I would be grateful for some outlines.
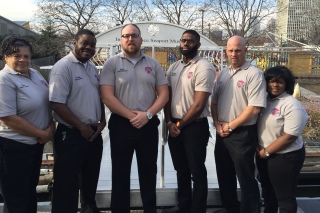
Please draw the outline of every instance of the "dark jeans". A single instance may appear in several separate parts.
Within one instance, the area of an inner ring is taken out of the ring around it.
[[[42,162],[43,144],[28,145],[12,140],[6,138],[0,137],[0,191],[4,200],[4,213],[37,213],[37,198],[36,189],[39,179],[41,163]]]
[[[179,212],[184,213],[206,213],[206,206],[208,190],[207,171],[205,166],[206,154],[206,149],[209,138],[209,127],[207,119],[203,119],[202,121],[192,123],[182,128],[180,135],[177,137],[173,137],[169,136],[168,142],[174,167],[177,172],[178,194],[178,202]],[[193,194],[192,191],[192,180],[193,182]]]
[[[130,213],[130,174],[132,161],[134,150],[136,154],[139,178],[140,190],[144,212],[147,213],[156,213],[156,181],[157,167],[158,145],[158,126],[160,122],[156,115],[142,128],[138,129],[132,126],[128,119],[122,117],[114,113],[113,112],[108,123],[110,138],[112,166],[112,188],[111,207],[112,213]]]
[[[78,201],[79,191],[80,189],[81,213],[97,213],[101,212],[97,209],[95,198],[100,169],[101,157],[102,157],[103,145],[102,137],[100,134],[94,141],[90,142],[83,138],[78,130],[69,128],[61,124],[59,124],[54,136],[54,152],[55,161],[54,168],[54,185],[53,189],[52,212],[55,213],[76,213],[78,208]],[[62,132],[67,133],[63,136]],[[95,126],[91,128],[95,130]]]
[[[241,127],[236,129],[227,137],[222,138],[217,134],[216,138],[215,153],[216,168],[222,204],[228,211],[230,213],[260,213],[260,195],[258,185],[254,175],[255,170],[254,157],[257,138],[256,125]],[[239,203],[237,195],[237,176],[241,190],[241,204]]]
[[[305,148],[303,147],[302,149],[284,154],[272,154],[269,158],[265,159],[261,159],[258,157],[256,157],[256,162],[259,173],[259,177],[263,191],[265,208],[264,213],[278,213],[278,205],[281,213],[297,213],[297,204],[295,196],[296,188],[299,174],[302,167],[305,157]]]

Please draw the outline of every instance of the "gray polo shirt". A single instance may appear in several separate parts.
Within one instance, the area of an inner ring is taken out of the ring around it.
[[[238,117],[244,110],[247,106],[266,107],[266,83],[262,71],[248,62],[245,62],[239,70],[233,72],[230,67],[224,68],[218,75],[215,85],[213,94],[212,99],[218,102],[217,111],[218,119],[219,121],[230,122]],[[257,116],[252,119],[243,125],[243,126],[256,124]]]
[[[99,90],[99,77],[98,72],[95,66],[92,62],[88,61],[86,67],[83,63],[79,62],[71,51],[70,53],[55,64],[52,69],[49,76],[49,101],[65,104],[80,121],[86,125],[98,123],[101,119],[101,104]],[[68,126],[71,126],[60,118],[58,114],[54,113],[55,120]]]
[[[159,63],[154,59],[142,53],[139,59],[136,64],[127,59],[123,53],[121,53],[108,59],[105,63],[102,70],[101,74],[100,85],[110,85],[115,87],[115,97],[125,106],[129,109],[133,110],[146,111],[152,106],[157,97],[156,91],[156,87],[168,84],[163,71]]]
[[[6,64],[4,68],[0,73],[0,117],[4,117],[8,116],[17,115],[21,117],[39,129],[43,129],[47,128],[51,120],[51,111],[49,104],[48,95],[49,91],[47,82],[39,72],[33,69],[29,68],[30,78],[15,71]],[[22,143],[31,145],[37,143],[37,138],[20,134],[9,128],[5,124],[0,121],[0,136],[14,140]]]
[[[190,61],[186,64],[183,60],[178,61],[171,65],[168,70],[167,75],[168,85],[171,86],[172,91],[171,108],[172,117],[180,119],[185,115],[191,106],[194,102],[194,92],[197,91],[212,93],[215,76],[215,70],[213,66],[206,60],[197,55]],[[204,109],[199,118],[206,117],[210,115],[209,107],[209,103],[207,103]]]
[[[303,148],[303,142],[301,134],[308,120],[308,116],[306,111],[299,101],[292,96],[285,92],[277,97],[273,99],[268,98],[267,103],[267,107],[261,112],[257,122],[258,126],[258,133],[259,145],[266,148],[285,132],[285,133],[299,137],[295,141],[286,148],[277,153],[285,153],[297,150]]]

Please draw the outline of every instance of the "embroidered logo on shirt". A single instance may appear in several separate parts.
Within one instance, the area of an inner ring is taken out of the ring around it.
[[[46,81],[42,80],[41,79],[41,83],[45,86],[48,87],[48,85]]]
[[[280,114],[280,110],[277,108],[273,108],[271,113],[273,116],[278,115]]]
[[[78,80],[84,79],[80,76],[76,76],[75,78],[76,82]]]
[[[243,80],[239,80],[237,83],[237,87],[240,88],[242,88],[245,84],[245,83]]]
[[[26,88],[30,86],[27,85],[21,84],[20,88]]]
[[[152,70],[152,68],[150,67],[145,67],[145,71],[149,74]]]
[[[193,75],[193,72],[188,72],[187,76],[189,80]]]

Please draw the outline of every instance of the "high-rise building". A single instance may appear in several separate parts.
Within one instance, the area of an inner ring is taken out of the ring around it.
[[[276,28],[275,35],[281,36],[276,39],[279,43],[285,42],[287,38],[307,43],[309,39],[310,32],[312,31],[312,24],[310,24],[311,20],[310,16],[310,12],[315,4],[319,4],[319,0],[277,0],[278,6],[277,10],[276,23]]]

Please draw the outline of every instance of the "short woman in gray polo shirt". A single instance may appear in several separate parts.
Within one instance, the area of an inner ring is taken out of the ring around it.
[[[2,44],[2,54],[6,62],[5,67],[0,72],[0,192],[4,200],[4,212],[16,212],[37,213],[37,202],[36,189],[39,179],[43,148],[45,142],[51,140],[54,129],[48,97],[49,91],[48,84],[38,71],[30,68],[30,60],[32,52],[32,47],[26,40],[12,37],[7,37]]]
[[[294,77],[289,69],[283,66],[270,67],[265,72],[265,77],[267,84],[267,90],[268,94],[267,101],[267,106],[261,113],[258,119],[258,133],[259,145],[257,148],[257,154],[256,161],[260,180],[263,191],[263,195],[265,207],[265,212],[272,213],[277,213],[279,208],[280,212],[297,212],[297,204],[295,194],[298,177],[305,158],[305,149],[301,134],[306,124],[308,117],[307,113],[299,101],[292,96],[294,88],[295,81]]]

